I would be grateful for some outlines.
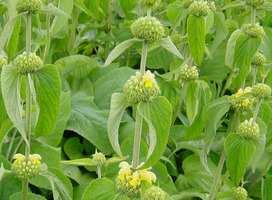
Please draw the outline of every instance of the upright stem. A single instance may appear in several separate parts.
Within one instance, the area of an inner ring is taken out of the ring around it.
[[[47,14],[46,17],[46,21],[47,37],[47,43],[45,47],[43,59],[44,64],[45,62],[49,52],[50,44],[51,40],[50,42],[51,39],[50,34],[50,19],[51,15],[49,14]]]
[[[26,180],[24,180],[22,184],[23,184],[22,187],[22,200],[27,200],[28,185],[28,181]]]
[[[142,117],[139,112],[136,106],[136,115],[135,132],[134,140],[133,155],[133,168],[137,168],[137,167],[139,163],[140,147],[141,140],[142,124]]]
[[[258,100],[254,113],[253,118],[252,124],[253,123],[255,122],[258,115],[259,110],[261,105],[262,100]]]
[[[256,79],[258,68],[256,65],[253,70],[253,78],[252,85],[253,87],[256,83]]]
[[[7,151],[6,158],[9,159],[10,154],[12,146],[13,146],[14,140],[17,133],[17,129],[15,129],[12,135],[11,141],[9,142],[9,146]]]
[[[26,30],[26,54],[29,55],[31,51],[31,15],[29,12],[27,15]]]
[[[255,25],[256,12],[256,8],[254,7],[252,7],[251,18],[251,24],[254,25]]]
[[[109,3],[108,8],[108,24],[107,37],[106,46],[105,53],[107,58],[108,56],[109,47],[110,41],[110,36],[112,25],[111,27],[112,19],[112,12],[111,3]]]
[[[151,9],[147,9],[147,16],[150,17],[151,15]]]
[[[101,175],[101,166],[99,165],[97,165],[97,170],[98,178],[99,178],[103,177]]]
[[[217,193],[217,186],[220,179],[223,166],[226,159],[226,153],[224,149],[221,155],[220,159],[216,172],[211,189],[211,191],[209,195],[208,200],[212,200],[216,199]],[[237,113],[235,113],[231,118],[230,127],[229,125],[228,133],[234,132],[239,122],[239,117],[241,116]]]
[[[141,60],[140,69],[140,76],[142,77],[144,75],[146,67],[147,54],[148,44],[145,40],[143,43],[142,50]]]

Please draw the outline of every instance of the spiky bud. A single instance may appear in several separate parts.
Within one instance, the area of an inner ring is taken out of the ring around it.
[[[116,186],[119,192],[122,194],[131,198],[139,198],[141,193],[141,186],[132,186],[130,183],[130,182],[132,179],[131,177],[127,176],[126,178],[122,179],[121,179],[117,177],[116,180]]]
[[[131,30],[133,34],[136,38],[143,39],[147,41],[149,43],[160,41],[164,36],[164,30],[163,26],[160,22],[160,21],[155,18],[155,17],[145,16],[147,17],[142,17],[136,20],[131,26]]]
[[[248,35],[250,37],[255,38],[259,36],[263,37],[265,34],[263,27],[262,26],[261,27],[258,23],[254,25],[250,24],[244,24],[242,28],[242,29],[246,35]]]
[[[258,83],[260,84],[255,84],[257,85],[253,86],[252,91],[252,95],[257,98],[260,99],[266,98],[267,97],[271,95],[271,88],[267,85],[262,83]]]
[[[265,0],[246,0],[246,2],[249,6],[256,7],[262,6],[264,4]]]
[[[192,15],[196,16],[197,17],[203,16],[207,16],[209,11],[208,3],[205,1],[198,1],[193,3],[192,3],[189,8],[188,11],[189,14]]]
[[[194,3],[194,0],[184,0],[184,3],[183,1],[184,8],[189,8],[192,3]]]
[[[244,188],[240,187],[236,187],[238,188],[234,188],[232,192],[232,196],[234,200],[246,200],[247,198],[247,192]]]
[[[35,154],[31,155],[30,153],[28,160],[26,160],[26,158],[24,155],[20,154],[15,154],[13,158],[15,160],[12,165],[12,168],[11,168],[15,173],[19,179],[23,180],[27,180],[34,177],[42,171],[41,164],[40,159],[41,161],[41,157],[39,154]]]
[[[238,128],[238,132],[241,137],[245,139],[258,139],[260,134],[259,125],[255,122],[253,122],[253,118],[252,117],[249,121],[247,120],[246,120],[239,125]]]
[[[30,53],[27,57],[26,52],[24,52],[24,53],[20,55],[15,59],[13,63],[15,68],[17,68],[20,74],[34,73],[35,72],[40,69],[43,65],[43,63],[41,59],[34,53]]]
[[[21,13],[22,12],[36,13],[37,12],[41,10],[43,6],[42,0],[16,0],[16,7],[17,11]]]
[[[215,2],[213,1],[209,3],[208,2],[208,7],[214,12],[216,9]]]
[[[197,69],[196,66],[190,67],[188,65],[184,65],[186,66],[181,67],[179,71],[179,75],[181,80],[189,81],[194,80],[196,80],[198,78],[199,74]]]
[[[182,35],[180,34],[173,34],[169,37],[171,37],[171,39],[178,49],[179,48],[180,48],[182,44]]]
[[[136,71],[136,75],[131,77],[130,78],[125,84],[124,87],[124,92],[129,103],[134,104],[141,102],[141,101],[150,102],[154,100],[160,92],[160,89],[155,79],[155,75],[153,74],[148,70],[143,76],[141,79],[140,74],[141,73],[137,72]]]
[[[156,186],[154,186],[150,188],[145,192],[143,200],[163,200],[165,199],[165,195],[164,191],[160,188]]]
[[[244,98],[240,100],[237,99],[241,97],[241,96],[252,91],[252,89],[251,87],[247,87],[243,90],[244,89],[239,89],[238,92],[230,96],[229,99],[228,99],[231,105],[230,106],[231,110],[233,110],[237,112],[241,112],[250,110],[252,107],[253,101],[254,103],[254,98]]]
[[[161,0],[140,0],[140,4],[144,6],[149,9],[150,8],[154,8],[158,7],[159,3],[160,5]]]
[[[256,53],[254,56],[252,61],[251,64],[257,66],[263,66],[266,61],[266,60],[265,56],[261,53]]]
[[[6,60],[1,54],[0,57],[0,71],[3,66],[8,64],[7,58]]]
[[[105,164],[106,158],[104,154],[100,152],[96,152],[96,153],[92,155],[93,159],[93,161],[97,166],[101,166]]]

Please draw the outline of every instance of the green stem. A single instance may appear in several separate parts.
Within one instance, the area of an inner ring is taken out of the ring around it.
[[[10,163],[13,159],[13,157],[18,151],[18,150],[21,146],[24,140],[22,137],[14,150],[12,155],[10,159]]]
[[[131,53],[132,47],[129,47],[126,61],[126,66],[129,66]]]
[[[233,73],[231,70],[231,73],[230,73],[226,82],[223,89],[222,90],[221,95],[222,97],[225,93],[225,92],[230,85],[232,81],[232,77]]]
[[[51,15],[49,14],[47,14],[46,17],[46,21],[47,37],[47,43],[45,47],[43,59],[44,64],[45,62],[49,52],[50,44],[51,40],[50,42],[51,39],[50,34],[50,19]]]
[[[12,135],[11,141],[9,142],[9,146],[7,151],[6,158],[9,159],[10,154],[12,146],[13,146],[14,140],[17,133],[17,129],[15,129]]]
[[[70,38],[69,53],[69,55],[73,55],[74,49],[76,38],[76,34],[77,18],[77,10],[76,6],[73,6],[73,13],[72,24]]]
[[[255,25],[256,12],[256,8],[254,7],[252,7],[251,16],[251,24],[254,25]]]
[[[148,47],[148,43],[145,41],[143,42],[142,51],[141,59],[140,70],[140,76],[142,77],[144,75],[146,68],[147,52]]]
[[[256,65],[253,70],[253,76],[252,87],[256,84],[256,80],[258,68]]]
[[[140,148],[141,140],[142,124],[142,117],[139,112],[136,106],[136,114],[135,131],[134,141],[133,154],[133,168],[137,168],[137,167],[139,163]]]
[[[188,83],[186,80],[183,84],[179,97],[177,108],[176,107],[174,114],[173,112],[172,121],[172,125],[170,126],[173,126],[175,122],[177,117],[182,103],[185,96],[186,88],[187,90]]]
[[[97,170],[98,178],[99,178],[103,177],[101,175],[101,166],[99,165],[97,165]]]
[[[112,27],[111,25],[112,21],[112,12],[111,3],[110,1],[108,8],[108,23],[107,38],[106,45],[105,54],[107,58],[108,56],[109,47],[110,41],[110,35]]]
[[[255,122],[258,115],[259,110],[261,105],[262,100],[258,100],[254,113],[253,118],[252,124],[253,123]]]
[[[26,30],[26,54],[29,55],[31,51],[31,15],[29,12],[27,15]]]
[[[147,9],[147,16],[150,17],[151,15],[151,9]]]
[[[225,151],[224,149],[221,155],[220,160],[221,161],[219,161],[215,176],[213,182],[211,189],[211,191],[209,195],[208,200],[212,200],[216,199],[217,195],[217,186],[221,176],[221,174],[223,167],[225,161],[227,156]],[[234,132],[239,122],[240,115],[238,114],[240,113],[235,113],[234,116],[231,117],[230,122],[231,120],[230,125],[228,131],[228,133]]]
[[[28,185],[28,181],[26,180],[23,181],[22,196],[22,200],[27,200]]]

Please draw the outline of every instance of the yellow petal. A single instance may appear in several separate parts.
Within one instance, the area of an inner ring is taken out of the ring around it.
[[[152,87],[152,82],[149,80],[145,82],[145,86],[149,88],[150,87]]]
[[[139,182],[136,180],[136,181],[132,179],[130,182],[130,185],[135,186],[137,186]]]
[[[19,154],[15,154],[13,157],[13,159],[14,159],[18,160],[16,159],[21,160],[25,159],[25,156],[23,154],[17,153]]]
[[[119,164],[119,168],[125,167],[129,167],[129,164],[127,162],[123,161]]]
[[[249,102],[248,101],[250,100],[246,99],[244,100],[242,100],[242,106],[247,107]]]

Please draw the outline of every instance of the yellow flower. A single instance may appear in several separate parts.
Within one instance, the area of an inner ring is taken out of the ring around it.
[[[131,167],[133,167],[126,162],[124,161],[119,164],[119,168],[121,168],[118,173],[119,174],[119,178],[122,179],[126,178],[124,177],[130,175],[131,175]]]
[[[144,75],[143,74],[143,79],[142,80],[145,85],[145,86],[149,88],[152,87],[153,84],[151,83],[156,80],[155,79],[154,73],[153,75],[148,69]]]
[[[25,160],[25,156],[19,153],[17,155],[16,153],[13,157],[13,159],[15,159],[14,163],[15,162],[16,163],[20,161],[24,161]]]
[[[32,161],[36,162],[37,164],[41,164],[40,159],[41,161],[41,156],[39,154],[35,154],[31,155],[30,153],[29,158],[29,160]]]

